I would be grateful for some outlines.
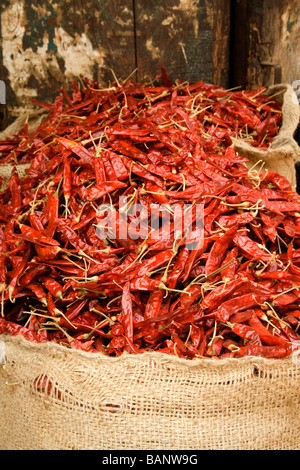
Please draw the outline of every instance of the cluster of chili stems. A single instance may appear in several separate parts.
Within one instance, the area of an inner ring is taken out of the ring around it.
[[[18,134],[0,144],[1,162],[14,164],[10,178],[1,178],[0,205],[0,333],[23,336],[33,342],[55,342],[73,348],[115,356],[128,352],[158,351],[186,358],[209,357],[220,358],[252,355],[275,358],[284,357],[300,347],[299,323],[300,319],[300,200],[285,178],[257,167],[247,170],[246,159],[238,155],[232,145],[232,137],[244,138],[254,146],[266,148],[277,134],[282,120],[281,102],[259,90],[228,90],[206,83],[171,82],[162,67],[161,84],[132,82],[130,78],[120,83],[118,79],[104,89],[86,79],[82,84],[74,80],[70,92],[65,86],[52,104],[38,103],[49,110],[48,116],[34,132],[29,133],[27,123]],[[164,212],[156,214],[161,223],[155,234],[150,229],[146,238],[100,238],[97,232],[97,206],[108,203],[121,216],[126,211],[131,223],[138,215],[134,209],[139,203],[148,211],[155,205],[163,206],[169,215],[168,236],[165,236]],[[176,237],[174,205],[204,206],[204,237],[193,240],[192,248],[185,236]],[[25,177],[19,177],[17,164],[29,164]],[[120,196],[126,197],[126,205],[120,206]]]

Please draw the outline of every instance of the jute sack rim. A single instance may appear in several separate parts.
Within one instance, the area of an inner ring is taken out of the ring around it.
[[[261,158],[265,162],[274,158],[274,155],[278,156],[279,151],[283,155],[293,154],[295,163],[300,160],[300,148],[294,137],[295,133],[300,121],[300,109],[295,92],[291,85],[287,83],[283,83],[269,87],[265,92],[265,94],[270,95],[277,94],[276,98],[283,103],[282,110],[282,123],[278,134],[274,139],[267,150],[262,150],[238,138],[231,138],[233,144],[237,151],[246,156],[250,155],[253,157]]]
[[[6,345],[11,345],[15,347],[25,348],[30,350],[34,353],[42,353],[49,358],[61,358],[63,354],[66,357],[71,355],[76,357],[99,362],[98,364],[110,362],[112,365],[116,363],[131,363],[136,362],[137,366],[152,358],[157,363],[173,366],[178,366],[188,369],[198,369],[196,370],[207,369],[220,370],[232,369],[233,366],[237,368],[249,365],[271,368],[276,365],[289,367],[293,366],[297,367],[300,363],[300,350],[295,351],[285,358],[266,358],[258,356],[247,356],[239,358],[226,358],[222,359],[212,358],[201,358],[187,359],[165,353],[161,353],[157,351],[149,351],[138,354],[125,352],[116,357],[106,355],[100,352],[93,353],[77,349],[69,348],[54,342],[34,343],[21,336],[12,336],[8,334],[0,334],[0,364],[5,364],[6,360]]]

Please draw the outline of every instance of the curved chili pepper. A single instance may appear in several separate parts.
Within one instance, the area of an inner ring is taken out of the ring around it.
[[[208,259],[207,259],[205,267],[205,274],[208,275],[218,269],[225,256],[226,251],[233,240],[236,234],[238,229],[238,225],[235,226],[227,230],[219,239],[215,241],[209,253]]]
[[[215,313],[217,320],[221,322],[227,322],[231,315],[232,315],[243,310],[245,310],[252,307],[256,307],[262,304],[269,298],[268,294],[262,295],[264,294],[257,294],[249,293],[239,296],[238,296],[224,302]]]
[[[85,198],[90,201],[93,201],[101,198],[107,194],[114,191],[118,189],[125,188],[126,184],[120,181],[116,180],[117,181],[107,181],[94,186],[88,189],[85,194]]]
[[[58,241],[44,235],[37,230],[33,229],[33,228],[21,223],[19,225],[22,235],[27,238],[26,239],[31,241],[34,242],[38,242],[45,245],[56,246],[60,245]]]
[[[287,342],[284,338],[280,336],[274,335],[266,328],[256,314],[255,313],[250,317],[249,322],[249,326],[250,326],[256,331],[260,338],[262,342],[262,344],[270,346],[279,345],[285,345]]]
[[[37,335],[32,331],[25,327],[17,323],[12,322],[5,320],[2,318],[0,318],[0,330],[1,334],[8,334],[12,336],[17,336],[19,335],[32,342],[37,343],[41,342],[41,340],[38,335]]]
[[[133,319],[132,300],[130,294],[130,283],[126,282],[123,289],[122,298],[122,323],[124,328],[124,332],[125,336],[130,340],[133,341]]]

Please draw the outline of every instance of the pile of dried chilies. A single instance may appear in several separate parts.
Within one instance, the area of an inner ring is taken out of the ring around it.
[[[162,67],[161,85],[134,83],[129,79],[121,83],[117,80],[105,89],[87,80],[80,87],[74,79],[70,93],[64,86],[53,104],[41,104],[49,110],[49,115],[35,131],[29,134],[27,124],[19,133],[0,145],[1,163],[30,163],[25,176],[19,178],[16,165],[8,181],[2,176],[0,198],[0,333],[23,336],[33,342],[54,342],[75,348],[117,356],[124,352],[139,353],[149,350],[174,354],[185,358],[208,357],[220,358],[253,355],[281,359],[300,347],[300,199],[286,179],[272,172],[247,171],[244,159],[236,153],[232,145],[231,137],[243,138],[258,148],[266,148],[278,133],[282,117],[280,102],[264,93],[264,88],[254,91],[227,90],[207,83],[171,82]],[[164,213],[157,214],[160,224],[156,234],[150,229],[147,237],[101,238],[97,232],[98,206],[108,204],[120,218],[126,210],[131,223],[139,216],[135,208],[140,205],[147,211],[158,205],[166,208],[169,216],[168,237],[164,233]],[[194,240],[191,248],[186,237],[177,238],[174,206],[202,204],[204,209],[204,240]],[[120,196],[126,196],[126,206],[120,205]]]

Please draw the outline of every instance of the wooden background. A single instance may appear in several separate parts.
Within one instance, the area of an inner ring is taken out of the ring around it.
[[[36,98],[43,101],[52,100],[63,83],[68,82],[74,77],[88,77],[104,85],[114,80],[114,74],[120,79],[126,79],[131,73],[133,79],[140,81],[152,81],[160,72],[160,65],[164,65],[171,78],[191,81],[202,80],[226,87],[239,86],[253,88],[280,80],[291,84],[300,79],[300,0],[135,0],[41,0],[37,2],[30,0],[2,0],[0,10],[1,35],[0,60],[0,77],[6,84],[6,106],[0,106],[0,125],[2,129],[19,115],[32,107],[31,99]]]

